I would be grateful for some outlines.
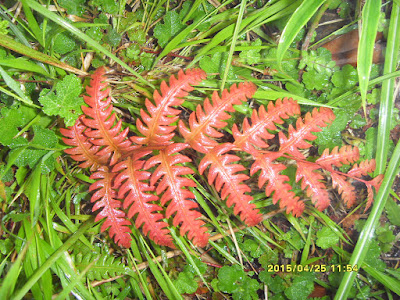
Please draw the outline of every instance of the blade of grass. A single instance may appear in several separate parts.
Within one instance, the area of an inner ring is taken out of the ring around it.
[[[220,89],[221,93],[224,90],[229,70],[231,66],[234,51],[235,51],[236,42],[238,37],[239,32],[241,23],[243,19],[243,17],[247,2],[248,1],[244,0],[240,2],[240,4],[239,13],[236,22],[230,47],[224,72],[221,83]]]
[[[45,47],[45,40],[44,40],[42,31],[39,26],[31,10],[27,4],[25,0],[21,0],[27,24],[32,32],[37,41],[44,47]]]
[[[371,238],[377,226],[392,185],[395,178],[398,173],[398,169],[400,164],[400,141],[396,146],[390,161],[380,188],[375,200],[372,210],[362,230],[358,241],[355,247],[349,263],[352,266],[356,265],[361,266],[372,239]],[[348,272],[350,273],[345,273],[338,290],[335,299],[346,299],[355,278],[357,272]]]
[[[22,268],[22,262],[25,256],[27,250],[30,245],[30,242],[27,242],[8,272],[4,279],[3,278],[2,284],[0,288],[0,300],[5,300],[10,299],[10,296],[13,292]]]
[[[394,103],[394,92],[395,78],[387,79],[382,83],[380,104],[377,146],[376,157],[375,157],[377,165],[376,164],[375,175],[381,174],[384,170],[387,161],[389,138],[390,140],[390,134],[392,114]],[[385,60],[383,74],[388,74],[396,70],[397,60],[400,42],[400,6],[395,3],[393,3],[386,47]]]
[[[25,94],[21,89],[19,85],[12,77],[8,75],[6,71],[0,66],[0,74],[9,88],[10,88],[20,97],[21,101],[25,103],[30,106],[34,105],[33,104],[32,100],[28,98]]]
[[[45,69],[34,63],[24,58],[17,58],[13,59],[1,59],[0,61],[0,65],[15,69],[24,70],[22,71],[34,72],[43,75],[47,77],[52,77],[52,75],[48,73]]]
[[[277,58],[278,64],[280,66],[285,53],[299,32],[315,13],[318,9],[326,0],[305,0],[295,11],[290,18],[287,23],[281,35],[277,50]]]
[[[56,14],[50,11],[35,1],[33,0],[25,0],[30,7],[32,9],[36,11],[66,29],[71,33],[88,44],[89,45],[102,53],[112,59],[123,67],[137,77],[138,80],[147,85],[153,88],[155,87],[139,74],[111,52],[102,46],[96,41],[78,29],[73,25],[62,18]]]
[[[52,65],[73,73],[80,75],[89,75],[83,71],[70,66],[67,64],[62,62],[57,59],[40,52],[24,45],[16,41],[12,38],[6,35],[1,35],[0,42],[0,46],[2,46],[20,54],[27,56],[44,63]]]
[[[61,293],[56,296],[55,300],[59,300],[68,299],[68,296],[71,291],[75,288],[75,286],[83,280],[86,274],[94,264],[95,262],[96,261],[92,261],[82,272],[81,271],[79,275],[75,276],[67,287],[63,287],[63,289]]]
[[[359,79],[359,83],[361,94],[362,99],[362,103],[365,115],[366,115],[366,97],[368,89],[368,83],[370,75],[373,57],[374,48],[376,35],[377,34],[380,12],[381,0],[367,0],[364,5],[362,12],[362,21],[361,31],[358,48],[357,67]]]
[[[398,295],[400,295],[400,282],[399,280],[380,271],[370,266],[364,264],[363,269],[367,272],[373,277],[385,286],[394,292]]]
[[[20,290],[15,293],[13,299],[18,300],[23,298],[30,289],[40,278],[58,259],[62,254],[66,251],[78,240],[80,236],[88,230],[93,224],[93,219],[89,219],[89,220],[82,224],[78,230],[60,247],[42,264],[26,282]]]
[[[172,282],[165,270],[155,258],[156,258],[154,254],[143,238],[144,237],[140,236],[140,240],[144,253],[149,264],[150,269],[157,281],[157,282],[165,293],[168,299],[183,299]],[[150,253],[152,257],[148,254]]]
[[[243,31],[243,29],[254,21],[262,17],[262,19],[267,19],[280,11],[284,9],[292,4],[292,0],[284,0],[273,3],[272,5],[268,5],[252,14],[250,14],[243,19],[240,26],[240,30]],[[231,38],[233,35],[235,28],[235,24],[231,24],[217,33],[208,44],[201,49],[193,60],[188,67],[192,66],[200,60],[203,56],[208,54],[208,52],[221,43]],[[247,27],[245,31],[247,31]]]
[[[207,282],[200,271],[197,265],[194,261],[192,255],[190,254],[188,245],[187,245],[185,240],[186,239],[181,236],[178,237],[174,228],[171,228],[171,234],[179,248],[186,257],[188,261],[192,266],[196,273],[200,278],[206,287],[209,288]]]

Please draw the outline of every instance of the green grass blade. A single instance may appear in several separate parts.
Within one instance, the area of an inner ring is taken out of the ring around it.
[[[87,75],[87,73],[83,71],[70,66],[67,64],[62,62],[57,59],[40,52],[24,45],[16,41],[12,38],[6,35],[1,35],[0,42],[0,46],[2,46],[23,55],[27,56],[44,63],[52,65],[73,73],[80,75]]]
[[[305,0],[296,10],[290,18],[287,23],[283,31],[278,45],[277,52],[277,61],[280,66],[285,53],[301,29],[308,22],[318,9],[326,0]]]
[[[86,274],[94,264],[96,262],[94,261],[93,261],[78,275],[73,278],[68,286],[63,288],[62,292],[55,298],[55,300],[59,300],[68,299],[68,296],[70,292],[74,289],[76,285],[80,283],[84,278]]]
[[[352,255],[349,264],[361,266],[365,257],[367,251],[371,242],[371,238],[378,224],[379,219],[381,215],[394,180],[398,173],[398,169],[400,164],[400,143],[398,143],[394,151],[385,174],[385,176],[375,200],[372,210],[360,234],[360,237],[355,247]],[[348,272],[350,273],[345,273],[338,290],[335,299],[346,299],[357,273],[355,272]]]
[[[18,278],[22,268],[21,265],[27,250],[31,243],[27,242],[21,252],[19,254],[16,260],[11,267],[9,271],[3,280],[0,289],[0,300],[5,300],[10,299],[10,295],[13,291],[17,282]]]
[[[42,31],[39,26],[31,10],[27,4],[25,0],[21,0],[23,8],[27,22],[27,24],[32,32],[34,36],[40,44],[44,47],[45,47],[45,40],[44,40]]]
[[[361,34],[358,47],[357,68],[358,72],[360,89],[361,93],[364,112],[366,111],[366,97],[368,89],[368,83],[370,76],[371,69],[375,42],[378,26],[380,16],[380,12],[381,0],[367,0],[363,8],[362,15],[362,25]]]
[[[26,282],[22,288],[18,291],[14,295],[13,299],[18,300],[23,298],[30,289],[41,277],[59,258],[63,253],[67,250],[78,240],[80,236],[88,230],[93,224],[93,220],[89,218],[89,220],[82,224],[78,230],[60,247],[42,264]]]
[[[240,27],[240,31],[243,33],[248,32],[246,27],[254,21],[260,18],[267,19],[280,11],[286,7],[292,4],[292,0],[283,0],[273,4],[269,6],[265,6],[264,8],[259,10],[255,13],[248,16],[242,20]],[[193,66],[196,63],[205,55],[207,55],[210,50],[212,50],[221,43],[225,41],[230,39],[233,35],[235,28],[235,24],[230,24],[230,25],[221,30],[214,36],[210,42],[200,50],[194,59],[189,65],[189,67]]]
[[[400,295],[400,281],[397,279],[382,272],[381,272],[374,268],[369,266],[364,265],[363,267],[366,272],[367,272],[373,277],[385,286],[394,292],[398,295]]]
[[[10,76],[7,73],[0,65],[0,74],[9,88],[10,88],[21,98],[17,99],[20,100],[30,106],[32,106],[33,103],[31,99],[29,99],[21,89],[19,84]]]
[[[30,72],[34,72],[43,75],[47,77],[52,77],[52,75],[48,73],[45,69],[34,63],[24,58],[16,58],[14,59],[0,59],[0,64],[1,66],[5,66],[11,68],[17,69]]]
[[[247,0],[241,1],[239,12],[234,31],[228,56],[224,72],[221,83],[220,89],[221,93],[224,90],[229,70],[230,69],[233,57],[233,54],[235,50],[236,43],[238,36],[240,28],[241,22],[242,22],[244,13],[246,6],[247,1],[245,1]]]
[[[138,78],[138,80],[147,85],[154,88],[154,86],[120,59],[111,52],[102,46],[96,41],[78,29],[70,23],[66,21],[62,18],[56,14],[50,11],[35,1],[33,0],[25,0],[30,7],[34,10],[66,29],[71,33],[78,37],[78,38],[82,40],[92,47],[101,52],[119,64]]]
[[[143,253],[144,253],[149,264],[149,267],[154,277],[156,278],[157,282],[160,286],[168,298],[169,299],[183,299],[179,293],[166,272],[157,260],[155,260],[155,256],[147,244],[141,236],[140,241],[143,249]],[[152,257],[148,254],[150,253]]]
[[[394,102],[394,94],[395,78],[387,79],[382,83],[380,104],[378,132],[376,159],[376,166],[375,175],[380,174],[383,172],[386,165],[388,152],[388,147],[390,136],[392,114]],[[400,42],[400,6],[394,3],[393,4],[386,47],[384,68],[383,75],[396,71],[397,60]]]

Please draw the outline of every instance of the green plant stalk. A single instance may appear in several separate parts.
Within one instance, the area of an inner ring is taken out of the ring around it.
[[[30,57],[41,62],[46,63],[73,73],[80,75],[87,75],[87,73],[83,71],[70,66],[67,64],[62,62],[57,59],[35,50],[22,44],[18,42],[6,35],[0,35],[0,46],[2,46],[25,56]]]
[[[372,239],[371,238],[378,224],[378,222],[383,210],[392,185],[395,178],[398,173],[398,169],[400,164],[400,141],[395,148],[387,169],[385,173],[385,176],[375,200],[372,210],[360,234],[360,237],[356,245],[350,260],[349,264],[353,266],[356,265],[361,266],[367,252]],[[356,275],[358,272],[349,272],[344,275],[336,295],[334,299],[346,299]]]
[[[17,291],[13,298],[14,300],[18,300],[23,298],[30,289],[41,277],[57,260],[57,259],[77,241],[81,235],[87,231],[93,224],[93,217],[80,226],[80,228],[60,247],[38,268],[19,291]]]
[[[135,71],[124,62],[108,50],[102,46],[96,41],[81,31],[71,24],[67,22],[62,18],[54,13],[50,11],[35,1],[33,0],[25,0],[28,5],[34,10],[56,23],[64,28],[97,50],[101,52],[107,56],[112,59],[123,67],[137,77],[138,80],[147,85],[153,88],[155,87],[140,75],[140,74]]]
[[[394,102],[394,92],[395,78],[387,79],[382,83],[380,105],[377,141],[376,164],[375,175],[382,173],[386,165],[388,152],[388,146],[390,138],[390,133],[392,114]],[[393,72],[396,70],[397,60],[400,42],[400,8],[395,2],[393,4],[386,47],[384,69],[383,74],[385,75]]]
[[[244,11],[245,11],[247,0],[242,0],[244,1],[241,1],[239,12],[234,31],[230,48],[224,72],[222,79],[220,91],[222,92],[224,90],[229,70],[230,69],[233,57],[233,54],[235,50],[236,43],[238,36],[240,28],[241,23],[243,19]]]
[[[366,116],[366,97],[368,89],[368,83],[370,75],[372,64],[375,41],[376,36],[377,32],[380,15],[381,0],[367,0],[364,5],[362,12],[362,27],[358,46],[357,67],[360,88],[362,100],[363,109]]]

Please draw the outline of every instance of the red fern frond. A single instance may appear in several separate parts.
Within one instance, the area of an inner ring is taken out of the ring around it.
[[[367,202],[365,207],[364,212],[368,210],[371,206],[374,200],[374,193],[372,187],[369,185],[367,185]]]
[[[179,128],[181,135],[185,138],[185,142],[189,144],[193,148],[198,151],[203,153],[207,153],[209,149],[218,145],[218,143],[209,137],[218,138],[222,136],[222,133],[218,132],[217,129],[221,129],[228,124],[224,121],[230,118],[230,115],[226,112],[233,112],[234,110],[233,105],[236,105],[240,104],[248,98],[252,97],[256,90],[256,86],[250,82],[245,82],[238,85],[232,85],[229,91],[225,89],[220,98],[217,92],[214,92],[212,96],[212,105],[208,98],[205,99],[204,104],[204,111],[202,106],[198,105],[195,112],[192,112],[189,118],[189,129],[184,125],[182,121],[179,122]]]
[[[291,190],[293,188],[287,183],[289,176],[278,174],[282,171],[287,168],[282,164],[272,162],[282,155],[278,152],[267,152],[263,154],[255,156],[255,161],[251,167],[250,175],[254,175],[259,170],[261,170],[258,181],[259,188],[262,188],[267,181],[268,183],[265,190],[266,195],[269,196],[274,192],[273,197],[273,203],[276,204],[280,199],[280,208],[286,208],[287,213],[291,212],[296,216],[300,216],[304,210],[304,203],[299,200]]]
[[[289,135],[288,139],[283,133],[284,132],[279,132],[280,152],[288,154],[298,158],[304,159],[304,155],[297,149],[306,149],[312,146],[306,140],[311,141],[317,138],[311,132],[318,132],[322,130],[321,127],[325,127],[335,119],[335,115],[331,109],[323,107],[321,107],[319,111],[315,107],[312,113],[307,113],[304,119],[304,123],[300,117],[297,121],[295,130],[291,124],[289,127]]]
[[[168,218],[175,214],[173,221],[174,226],[181,226],[180,231],[181,235],[187,234],[189,239],[191,239],[196,246],[203,247],[208,243],[209,234],[207,232],[207,228],[203,226],[204,222],[198,219],[202,216],[200,212],[196,211],[198,207],[197,203],[191,200],[195,198],[194,194],[187,187],[196,187],[195,181],[183,176],[193,174],[193,171],[189,168],[178,164],[186,163],[191,161],[188,157],[178,153],[189,146],[187,144],[177,143],[167,146],[164,150],[160,150],[158,155],[152,157],[145,163],[144,168],[146,170],[154,166],[157,166],[150,179],[150,183],[153,187],[157,183],[156,191],[158,195],[162,195],[160,200],[162,205],[166,205],[170,200],[166,212],[166,217]]]
[[[297,102],[292,99],[283,98],[283,100],[279,99],[274,104],[271,100],[268,105],[267,110],[265,110],[264,106],[260,106],[259,111],[253,110],[251,121],[251,126],[247,118],[244,119],[242,127],[242,133],[240,133],[236,124],[233,124],[232,133],[235,140],[234,144],[241,149],[249,153],[254,152],[254,146],[261,148],[267,148],[268,144],[264,141],[272,138],[275,136],[267,131],[272,130],[273,131],[277,129],[274,123],[281,124],[285,121],[281,119],[287,119],[291,116],[300,114],[300,107]]]
[[[359,150],[357,147],[353,147],[349,145],[347,145],[340,148],[340,151],[337,146],[333,148],[332,152],[329,155],[329,149],[325,149],[322,154],[320,158],[315,161],[323,167],[328,170],[332,170],[332,166],[340,167],[344,164],[348,164],[353,163],[359,159]]]
[[[184,101],[183,97],[187,96],[188,93],[194,89],[191,85],[196,85],[206,78],[206,73],[199,69],[188,69],[185,74],[181,69],[178,74],[178,79],[171,75],[169,82],[169,87],[165,81],[163,81],[160,88],[161,94],[157,91],[154,92],[154,99],[155,105],[149,100],[147,98],[145,103],[148,113],[141,109],[141,116],[142,120],[137,119],[136,125],[138,130],[142,133],[144,137],[133,137],[132,139],[135,143],[143,145],[166,145],[171,144],[171,140],[174,135],[173,131],[177,126],[171,126],[171,124],[177,121],[180,111],[171,107],[181,105]]]
[[[116,163],[123,153],[125,153],[133,149],[131,141],[126,137],[130,128],[127,128],[121,132],[122,123],[121,119],[114,125],[116,118],[115,113],[112,113],[113,109],[113,105],[111,103],[111,97],[109,97],[110,90],[104,76],[105,72],[104,68],[98,68],[91,77],[90,85],[85,88],[88,95],[84,95],[84,101],[90,107],[82,106],[85,117],[82,119],[84,124],[93,130],[84,133],[89,137],[93,139],[89,140],[95,145],[104,147],[96,154],[110,159],[110,166]]]
[[[225,143],[208,152],[199,165],[199,173],[202,174],[209,165],[210,167],[208,174],[208,181],[210,185],[214,183],[214,185],[217,191],[221,191],[221,198],[223,199],[227,198],[227,206],[230,207],[234,204],[234,213],[239,216],[248,226],[254,226],[262,220],[262,216],[256,208],[254,204],[250,203],[254,198],[246,193],[251,191],[250,187],[242,182],[249,178],[246,174],[237,173],[245,170],[244,166],[234,163],[235,162],[241,160],[238,156],[227,154],[224,154],[236,147],[233,144]]]
[[[332,184],[333,188],[337,188],[338,192],[342,195],[342,197],[348,208],[352,207],[355,204],[356,200],[355,188],[352,185],[345,177],[334,172],[331,173],[332,180]]]
[[[368,199],[365,209],[365,211],[369,209],[373,202],[374,198],[374,193],[372,189],[373,186],[377,194],[379,191],[380,186],[384,177],[384,176],[382,173],[371,180],[364,182],[366,184],[367,188],[368,195],[367,199]]]
[[[321,167],[312,163],[298,161],[298,166],[296,176],[296,182],[298,182],[302,179],[301,187],[304,191],[307,187],[307,196],[311,197],[313,203],[314,203],[318,210],[322,211],[328,207],[330,203],[329,195],[326,189],[325,184],[320,181],[324,179],[322,175],[315,171]]]
[[[107,161],[104,157],[101,157],[95,154],[99,151],[100,147],[93,145],[85,135],[84,132],[89,130],[82,122],[80,117],[74,125],[66,129],[60,127],[60,133],[64,136],[63,141],[66,144],[74,147],[64,150],[64,152],[70,155],[75,161],[82,162],[78,167],[85,168],[90,168],[91,172],[97,170],[99,166],[106,165]]]
[[[354,177],[359,177],[368,175],[368,173],[372,173],[374,171],[376,167],[376,163],[375,159],[373,159],[369,160],[361,161],[359,165],[355,163],[353,167],[347,174]]]
[[[112,182],[116,174],[108,171],[107,167],[100,167],[97,172],[91,175],[90,179],[97,179],[97,181],[90,186],[89,191],[95,191],[91,198],[91,202],[96,202],[93,207],[93,211],[100,209],[102,210],[97,215],[95,221],[98,221],[106,217],[106,219],[101,228],[102,233],[109,227],[109,235],[117,244],[128,248],[130,245],[131,238],[129,234],[130,230],[127,226],[132,224],[127,219],[125,214],[121,209],[121,202],[116,199],[116,192],[112,187]]]
[[[145,162],[139,159],[152,152],[150,151],[140,153],[136,152],[130,157],[114,166],[113,172],[119,172],[114,181],[114,187],[118,192],[118,198],[124,199],[123,206],[124,210],[130,207],[128,213],[128,218],[133,218],[136,214],[135,227],[140,228],[143,224],[143,230],[144,234],[149,236],[156,244],[172,247],[174,247],[171,236],[169,235],[168,224],[163,221],[159,221],[164,218],[163,214],[157,212],[162,211],[162,208],[153,202],[158,200],[157,196],[147,192],[153,191],[154,187],[148,185],[147,180],[149,180],[151,173],[141,170]]]

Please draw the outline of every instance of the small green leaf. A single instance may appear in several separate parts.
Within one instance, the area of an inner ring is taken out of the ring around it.
[[[355,86],[358,82],[358,78],[357,71],[355,68],[350,65],[345,65],[342,69],[342,70],[335,72],[332,77],[332,83],[341,91],[346,91],[350,89]]]
[[[9,22],[7,20],[4,20],[0,21],[0,35],[4,35],[8,34],[8,30],[7,29],[9,25]]]
[[[319,73],[313,69],[308,72],[303,73],[303,81],[307,89],[314,90],[312,89],[319,90],[327,89],[330,83],[330,75],[324,72],[323,73]]]
[[[118,13],[118,5],[117,1],[111,0],[93,0],[93,5],[94,7],[98,7],[103,11],[110,14],[114,14],[113,15]]]
[[[391,224],[398,226],[400,226],[400,217],[399,219],[400,213],[400,205],[398,205],[395,201],[390,198],[388,198],[385,207],[388,218],[389,219]]]
[[[165,14],[165,15],[163,19],[163,23],[160,22],[155,26],[154,31],[154,37],[156,37],[160,46],[163,47],[177,34],[183,29],[187,26],[182,24],[181,19],[177,12],[175,11],[170,11]]]
[[[225,266],[220,269],[218,275],[219,282],[218,287],[222,292],[229,293],[233,294],[233,299],[258,299],[257,291],[259,287],[258,281],[254,279],[249,278],[245,273],[240,266],[236,265],[232,266]]]
[[[194,280],[194,276],[192,273],[186,272],[182,272],[180,273],[179,273],[178,277],[174,282],[175,285],[179,292],[179,293],[184,294],[184,293],[189,294],[195,293],[198,287],[198,283]]]
[[[109,29],[107,33],[104,37],[104,41],[110,45],[111,47],[115,47],[119,45],[121,41],[122,37],[121,36],[117,31],[113,29]]]
[[[67,10],[68,14],[80,16],[85,12],[85,5],[86,0],[59,0],[57,1],[59,5]]]
[[[293,284],[288,288],[284,291],[285,295],[291,300],[300,300],[307,299],[307,298],[311,293],[314,289],[314,282],[315,277],[313,273],[305,272],[303,272],[293,280]]]
[[[17,106],[13,106],[12,108],[2,108],[0,112],[0,143],[6,146],[10,145],[13,142],[13,138],[19,133],[20,129],[26,125],[37,115],[37,111],[35,108],[29,107],[25,105],[21,105]]]
[[[58,34],[54,40],[53,50],[57,53],[63,55],[76,49],[77,47],[77,43],[73,36],[69,34],[66,32],[61,32],[63,33]]]
[[[240,52],[239,57],[246,63],[250,65],[259,63],[261,59],[261,53],[260,55],[261,48],[257,48],[253,49],[252,48],[248,50],[244,50]],[[261,39],[258,39],[249,45],[253,46],[251,47],[261,46],[262,42]],[[244,43],[243,46],[248,46],[248,43]]]
[[[39,101],[43,106],[43,111],[48,115],[57,115],[61,117],[65,118],[65,122],[68,127],[74,124],[76,119],[82,114],[81,105],[85,104],[84,103],[83,98],[80,96],[82,89],[81,83],[78,77],[72,74],[65,76],[63,80],[59,82],[55,85],[55,92],[51,92],[47,89],[43,89],[40,95]]]
[[[323,249],[327,249],[330,248],[335,245],[339,242],[339,238],[335,232],[328,227],[323,227],[322,230],[318,231],[317,234],[317,240],[316,242],[317,246]]]

